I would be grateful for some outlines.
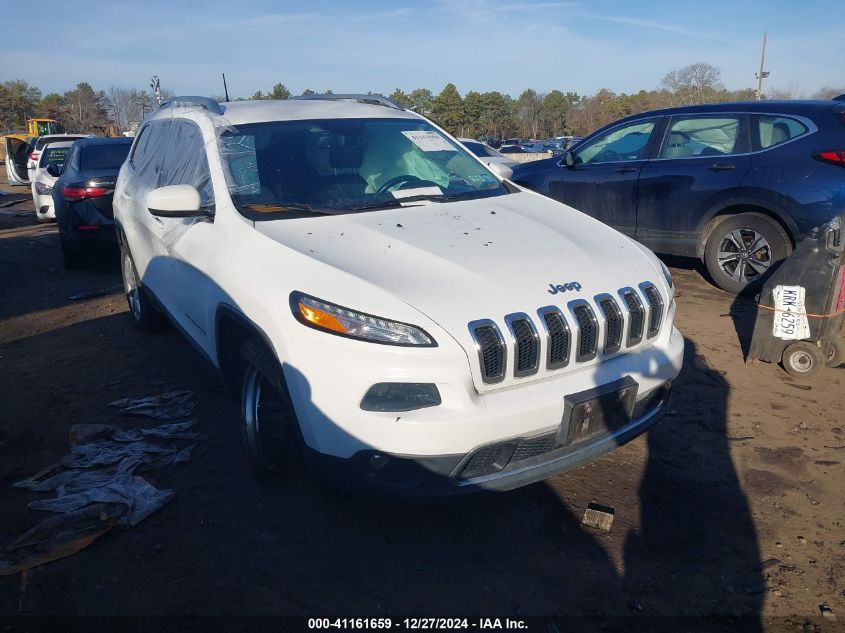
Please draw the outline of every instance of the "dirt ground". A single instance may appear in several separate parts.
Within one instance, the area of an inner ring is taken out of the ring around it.
[[[177,332],[145,336],[130,326],[116,259],[107,257],[91,270],[64,271],[55,226],[35,224],[30,201],[0,211],[0,540],[18,535],[42,516],[25,505],[41,495],[10,487],[66,454],[68,427],[79,422],[109,422],[129,427],[156,423],[121,417],[106,404],[120,398],[188,388],[199,395],[197,422],[207,439],[190,462],[161,474],[156,485],[177,490],[174,501],[133,529],[111,532],[76,555],[35,569],[24,584],[20,575],[0,577],[0,615],[135,615],[334,614],[378,616],[463,614],[597,616],[606,630],[624,630],[658,617],[736,616],[736,630],[833,630],[845,623],[845,513],[843,509],[845,418],[842,413],[844,368],[832,369],[806,385],[789,377],[778,365],[745,365],[741,344],[748,345],[755,306],[714,289],[690,263],[671,261],[678,291],[677,325],[687,338],[686,360],[667,416],[650,432],[592,464],[511,493],[467,498],[445,503],[404,504],[353,495],[327,499],[306,474],[263,484],[251,477],[240,443],[237,406],[226,397],[214,374]],[[609,534],[580,525],[590,500],[616,509]],[[107,295],[86,300],[69,300],[73,294],[100,290]]]

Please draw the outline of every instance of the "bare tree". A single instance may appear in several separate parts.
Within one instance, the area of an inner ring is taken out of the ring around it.
[[[831,86],[826,86],[813,94],[813,99],[832,99],[837,96],[845,94],[845,85],[838,88],[830,87]]]
[[[661,81],[661,87],[669,93],[672,105],[693,105],[714,99],[715,93],[723,89],[721,82],[721,72],[719,68],[705,63],[699,62],[667,73]]]
[[[518,119],[521,125],[521,133],[524,135],[530,135],[532,139],[538,138],[541,121],[541,113],[543,100],[542,96],[532,89],[525,89],[516,102]]]

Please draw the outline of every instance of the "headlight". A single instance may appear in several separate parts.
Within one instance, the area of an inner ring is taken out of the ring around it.
[[[418,346],[433,347],[437,345],[433,338],[420,328],[407,324],[390,320],[345,308],[295,291],[291,296],[291,307],[296,318],[302,323],[310,327],[339,335],[357,339],[380,343],[404,346]]]
[[[47,185],[40,181],[36,181],[35,186],[36,193],[42,195],[48,195],[52,193],[52,187]]]

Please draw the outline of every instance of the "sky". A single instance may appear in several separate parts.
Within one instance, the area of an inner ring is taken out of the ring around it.
[[[353,0],[250,0],[197,2],[193,0],[143,0],[139,2],[76,0],[72,9],[56,9],[56,20],[41,21],[34,30],[28,3],[1,0],[4,33],[38,34],[31,42],[21,36],[2,38],[0,81],[22,78],[45,92],[63,92],[86,80],[97,90],[114,86],[145,88],[154,73],[175,94],[222,95],[221,73],[226,72],[230,97],[248,96],[282,82],[296,95],[307,89],[338,92],[389,92],[425,87],[437,94],[449,81],[461,92],[498,90],[516,96],[528,87],[543,93],[555,89],[591,94],[602,88],[624,93],[656,88],[666,72],[702,61],[719,67],[727,89],[755,87],[763,32],[768,32],[766,68],[771,74],[763,88],[787,89],[805,97],[824,86],[845,86],[845,48],[842,44],[841,0],[692,1],[684,0],[594,0],[572,1],[524,0]]]

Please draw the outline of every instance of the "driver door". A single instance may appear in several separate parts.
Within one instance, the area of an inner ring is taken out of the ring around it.
[[[550,197],[575,208],[607,224],[631,237],[635,236],[637,221],[637,194],[639,174],[649,158],[658,127],[662,117],[649,117],[619,125],[598,136],[579,145],[569,161],[562,161],[558,178],[550,180],[548,187]]]

